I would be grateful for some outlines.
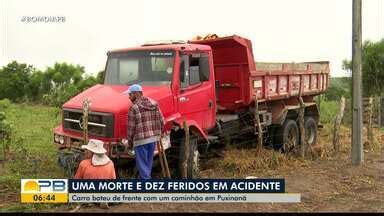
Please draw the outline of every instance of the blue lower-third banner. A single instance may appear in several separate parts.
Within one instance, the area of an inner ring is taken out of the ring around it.
[[[21,179],[21,202],[26,203],[56,203],[75,202],[79,203],[112,202],[120,203],[129,202],[182,202],[186,203],[195,202],[253,202],[295,203],[300,202],[301,196],[296,193],[285,193],[285,179],[193,179],[173,180],[169,179],[165,180],[133,180],[129,179],[125,180],[85,180],[63,179]]]
[[[283,203],[296,203],[300,202],[300,194],[292,193],[264,193],[249,193],[245,194],[237,193],[167,193],[148,193],[126,194],[122,193],[118,194],[104,193],[93,193],[73,194],[69,193],[69,202],[77,202],[81,203],[96,202],[118,202],[116,203],[131,202],[149,203],[156,202],[169,202],[190,203],[199,202],[203,203],[207,202],[211,203],[230,202],[238,202],[242,203],[247,202],[253,203],[257,202],[266,203],[264,202]]]
[[[78,180],[68,179],[68,202],[80,202],[84,203],[91,202],[181,202],[185,203],[192,202],[261,202],[292,203],[300,202],[301,196],[296,193],[285,193],[285,183],[284,179],[204,179],[182,180]]]

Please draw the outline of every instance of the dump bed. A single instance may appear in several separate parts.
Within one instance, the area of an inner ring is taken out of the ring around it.
[[[233,36],[213,39],[194,41],[190,43],[209,45],[212,49],[217,89],[217,101],[219,110],[228,111],[234,111],[250,105],[254,99],[256,92],[260,101],[269,101],[309,95],[317,95],[323,93],[327,88],[329,84],[329,62],[280,63],[273,63],[255,62],[252,50],[252,45],[250,40],[235,35]]]

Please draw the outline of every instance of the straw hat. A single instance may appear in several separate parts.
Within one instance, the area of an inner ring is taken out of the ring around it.
[[[104,150],[104,146],[103,148],[104,143],[103,141],[94,139],[90,139],[87,145],[82,145],[81,147],[82,149],[86,149],[94,153],[99,154],[105,154],[107,152],[105,148]]]
[[[95,166],[103,165],[107,164],[110,160],[108,156],[104,153],[108,152],[103,148],[104,143],[103,141],[94,139],[90,139],[87,145],[82,145],[81,148],[86,149],[94,153],[92,157],[92,164]]]

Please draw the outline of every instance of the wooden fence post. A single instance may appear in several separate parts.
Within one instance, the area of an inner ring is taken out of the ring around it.
[[[165,151],[163,147],[162,137],[160,137],[160,142],[159,140],[160,146],[160,147],[163,157],[165,172],[167,178],[171,178],[171,176],[168,163],[167,157]]]
[[[341,122],[343,118],[344,114],[345,106],[345,98],[342,96],[341,98],[339,111],[337,115],[336,116],[334,124],[333,142],[333,146],[335,151],[338,152],[340,151],[339,134]]]
[[[301,149],[301,157],[305,158],[305,154],[307,146],[307,145],[305,137],[304,119],[305,105],[303,101],[302,97],[299,97],[299,100],[300,106],[298,118],[299,122],[300,137]]]
[[[373,142],[373,136],[372,125],[373,109],[373,98],[371,97],[369,98],[368,107],[368,116],[367,133],[367,138],[370,144],[374,143]]]
[[[162,171],[162,174],[164,178],[166,177],[166,173],[164,163],[163,154],[162,150],[160,146],[163,145],[159,142],[161,141],[157,142],[157,147],[159,159]]]
[[[384,98],[382,95],[379,100],[380,100],[380,109],[379,107],[380,111],[380,127],[384,127]]]
[[[378,127],[380,128],[382,127],[381,116],[382,112],[381,114],[381,99],[380,97],[376,97],[377,103],[377,109],[378,115],[377,119],[378,123]]]
[[[88,119],[89,113],[90,101],[87,97],[83,102],[83,110],[82,123],[83,135],[83,139],[84,145],[87,145],[88,141]]]
[[[263,143],[263,137],[262,130],[261,126],[259,113],[258,106],[258,96],[256,91],[255,96],[255,113],[254,111],[255,118],[255,134],[257,131],[258,139],[256,148],[258,152],[262,149]]]
[[[181,173],[181,177],[185,179],[189,176],[187,174],[188,172],[189,151],[189,141],[190,139],[189,128],[185,120],[183,123],[183,127],[185,132],[184,153],[182,165],[183,168]]]

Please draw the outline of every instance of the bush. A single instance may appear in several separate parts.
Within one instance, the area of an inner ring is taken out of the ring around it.
[[[9,99],[5,98],[6,99],[0,100],[0,110],[1,110],[5,109],[9,107],[11,103]]]
[[[93,86],[99,83],[97,79],[98,78],[96,78],[92,76],[88,76],[80,82],[79,83],[77,86],[79,91],[79,92],[84,91],[84,90]]]
[[[339,86],[331,84],[324,96],[329,101],[334,101],[339,100],[343,95],[345,98],[348,93],[345,89]]]
[[[8,152],[11,141],[12,125],[7,121],[5,112],[4,112],[2,108],[0,111],[0,142],[2,145],[1,144],[0,160],[6,160],[6,155]],[[8,107],[9,105],[9,100],[1,100],[2,104],[7,104],[6,106]]]
[[[320,122],[323,123],[332,123],[334,120],[337,114],[339,109],[339,105],[337,101],[332,101],[322,100],[320,103]]]
[[[338,101],[343,96],[346,98],[350,98],[351,96],[352,81],[351,77],[338,77],[336,78],[331,78],[329,87],[324,95],[325,99],[329,101]]]
[[[42,101],[44,104],[52,106],[60,107],[67,101],[74,96],[79,92],[76,86],[74,85],[65,85],[52,89],[50,93],[44,95]]]
[[[29,82],[27,87],[29,90],[26,95],[27,96],[27,100],[32,101],[39,101],[44,93],[43,88],[44,76],[46,75],[42,72],[40,71],[36,71],[32,73],[29,79]],[[50,82],[47,80],[46,80],[46,81]]]
[[[76,85],[72,84],[63,84],[56,87],[51,90],[48,94],[43,95],[42,101],[44,104],[53,106],[60,107],[67,101],[81,92],[90,87],[97,84],[97,81],[95,77],[91,76],[89,76],[82,80]]]

